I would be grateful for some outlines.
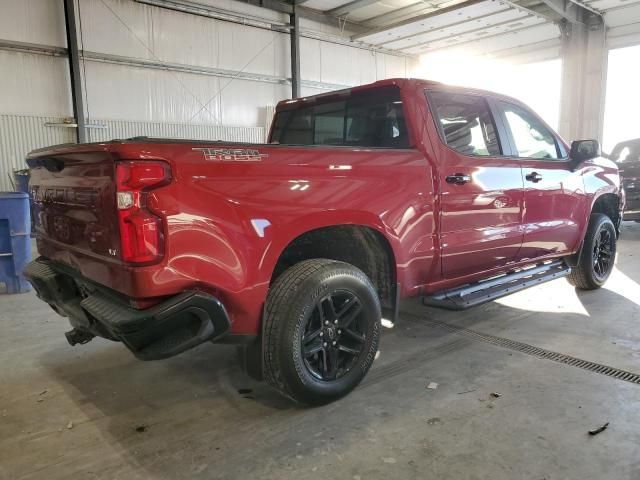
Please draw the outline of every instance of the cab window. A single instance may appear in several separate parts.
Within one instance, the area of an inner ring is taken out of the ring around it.
[[[487,103],[485,99],[476,95],[463,94],[435,91],[430,91],[427,95],[437,122],[442,139],[451,148],[465,155],[472,156],[497,156],[502,155],[494,121]]]
[[[510,130],[517,156],[522,158],[545,159],[558,159],[562,157],[556,138],[546,126],[535,116],[521,107],[505,102],[499,102],[500,107],[504,113],[507,125]]]
[[[410,148],[409,139],[399,87],[384,87],[350,93],[346,99],[318,99],[313,102],[295,104],[289,109],[278,111],[275,117],[270,142],[289,145],[323,145],[384,148]]]

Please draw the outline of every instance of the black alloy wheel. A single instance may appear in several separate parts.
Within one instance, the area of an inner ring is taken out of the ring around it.
[[[363,310],[361,302],[354,292],[344,290],[337,290],[319,299],[307,320],[301,342],[301,348],[305,365],[311,374],[322,381],[332,381],[340,378],[350,370],[362,353],[366,340],[366,336],[361,325]]]

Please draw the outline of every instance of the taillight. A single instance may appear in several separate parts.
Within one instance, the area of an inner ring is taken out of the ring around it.
[[[164,244],[162,219],[147,207],[148,191],[170,183],[171,179],[169,165],[163,162],[153,161],[125,161],[116,163],[117,205],[118,210],[121,244],[121,257],[123,261],[136,264],[147,264],[156,262],[162,258]]]

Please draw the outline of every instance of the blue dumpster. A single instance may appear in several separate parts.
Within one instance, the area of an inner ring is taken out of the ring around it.
[[[0,192],[0,283],[6,284],[6,293],[18,293],[30,291],[31,286],[21,273],[31,259],[30,218],[29,197],[27,193],[17,192]]]

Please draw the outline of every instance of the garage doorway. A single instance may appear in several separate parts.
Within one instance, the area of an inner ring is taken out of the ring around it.
[[[603,151],[608,153],[612,151],[615,145],[623,141],[640,138],[640,127],[637,121],[637,113],[640,109],[640,97],[637,93],[638,74],[640,70],[638,62],[640,55],[640,45],[609,50],[608,61],[607,80],[605,104],[605,113],[603,135]]]

